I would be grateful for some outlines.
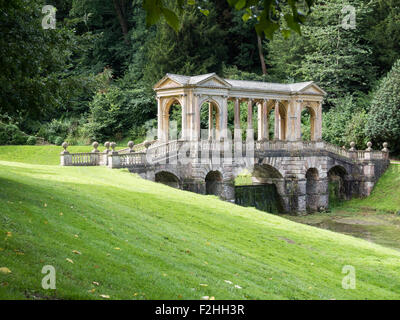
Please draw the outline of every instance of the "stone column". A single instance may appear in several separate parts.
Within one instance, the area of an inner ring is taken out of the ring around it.
[[[268,113],[267,104],[268,100],[264,100],[263,102],[262,109],[262,125],[263,123],[262,132],[262,139],[267,140],[269,140],[269,128],[268,117]]]
[[[187,95],[185,94],[181,96],[182,100],[181,105],[182,110],[182,114],[181,137],[182,140],[186,140],[188,139],[187,126],[187,103],[186,99]]]
[[[208,102],[209,110],[209,119],[208,123],[209,129],[208,139],[212,139],[214,138],[213,131],[213,107],[211,103],[212,102]]]
[[[217,108],[216,116],[216,120],[215,137],[218,141],[220,139],[221,135],[220,136],[221,125],[221,121],[222,119],[221,114],[222,110],[218,110]]]
[[[279,104],[280,100],[276,100],[275,103],[275,108],[274,113],[275,111],[274,128],[274,140],[279,140],[280,138],[280,121]]]
[[[286,138],[289,141],[301,141],[301,118],[302,100],[298,100],[292,99],[288,102],[288,107],[287,122],[288,120]]]
[[[364,160],[363,169],[364,179],[362,189],[362,196],[369,196],[371,193],[375,183],[374,179],[375,175],[375,166],[374,162],[371,161],[372,155],[372,143],[368,141],[367,145],[367,149],[365,151],[364,156]]]
[[[158,108],[157,119],[158,120],[157,137],[158,140],[163,140],[163,120],[162,113],[161,98],[157,97],[157,104]]]
[[[201,131],[200,122],[200,108],[201,106],[199,104],[200,99],[200,95],[198,94],[196,94],[194,98],[193,109],[193,110],[195,121],[194,140],[197,141],[200,139],[200,129]]]
[[[60,154],[60,164],[61,166],[65,166],[72,165],[72,157],[67,150],[68,146],[67,142],[63,142],[62,145],[63,149],[64,149]]]
[[[257,130],[258,128],[257,140],[260,141],[263,139],[263,107],[261,103],[258,103],[257,106],[258,126]]]
[[[315,108],[316,114],[315,113],[314,132],[314,139],[315,141],[319,141],[322,140],[322,102],[319,102],[317,107]]]
[[[221,123],[221,134],[220,138],[222,138],[227,139],[228,135],[228,99],[227,101],[228,97],[227,96],[223,96],[222,105],[222,111],[221,118],[222,116]]]
[[[234,111],[234,140],[237,141],[241,141],[242,139],[240,124],[240,102],[239,98],[235,98]]]
[[[253,124],[252,111],[253,101],[254,100],[250,99],[248,101],[248,108],[247,123],[247,127],[246,140],[249,140],[251,137],[251,140],[254,140],[254,133]]]
[[[317,189],[319,194],[318,208],[318,211],[323,211],[328,209],[329,207],[329,180],[326,174],[320,177],[317,183],[318,183]]]
[[[162,141],[164,142],[168,142],[169,138],[169,114],[164,112],[163,111],[162,118]]]

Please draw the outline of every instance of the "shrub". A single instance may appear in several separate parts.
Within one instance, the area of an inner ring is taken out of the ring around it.
[[[27,145],[35,145],[37,141],[36,137],[32,136],[29,136],[26,142]]]
[[[64,139],[61,137],[59,136],[55,138],[54,143],[54,144],[59,145],[61,145],[63,143]]]
[[[110,139],[114,139],[123,137],[127,135],[130,129],[140,126],[155,113],[156,106],[155,99],[151,96],[143,89],[124,89],[114,86],[104,93],[97,93],[90,105],[90,112],[89,121],[85,126],[85,130],[92,140],[103,141]]]
[[[52,121],[43,125],[36,135],[42,137],[49,142],[54,144],[59,145],[59,141],[62,140],[61,143],[67,139],[68,136],[72,140],[78,140],[77,133],[79,131],[81,120],[77,119],[62,119],[64,120],[57,119],[53,119]]]
[[[8,124],[0,123],[0,144],[3,145],[22,145],[26,144],[27,140],[27,137],[16,125],[12,124]]]
[[[400,138],[400,59],[393,66],[391,71],[384,77],[375,93],[373,98],[366,128],[366,133],[371,137],[374,144],[381,146],[383,142],[388,142],[390,148],[396,152],[400,152],[400,146],[399,142]]]
[[[368,140],[364,130],[366,114],[365,96],[357,97],[350,95],[344,97],[335,101],[335,106],[323,114],[323,127],[322,131],[323,135],[323,140],[341,146],[349,146],[350,142],[352,141],[356,142],[356,147],[360,149],[365,149],[365,141]]]

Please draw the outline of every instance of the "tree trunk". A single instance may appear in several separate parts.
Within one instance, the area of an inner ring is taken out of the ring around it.
[[[260,61],[263,74],[264,75],[268,74],[267,73],[266,65],[264,56],[263,52],[262,41],[261,37],[257,32],[258,49]]]
[[[128,32],[128,28],[127,21],[125,15],[125,0],[113,0],[114,6],[119,22],[121,26],[122,32],[124,36],[124,41],[127,43],[129,43]]]

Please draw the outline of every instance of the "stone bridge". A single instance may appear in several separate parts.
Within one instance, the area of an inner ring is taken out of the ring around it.
[[[282,210],[289,213],[303,213],[326,209],[329,204],[329,185],[333,185],[336,195],[344,200],[356,196],[368,196],[376,182],[389,164],[387,143],[381,151],[373,151],[369,142],[366,150],[355,150],[353,142],[350,149],[341,148],[322,141],[322,101],[326,93],[313,82],[282,84],[223,79],[212,73],[194,77],[168,74],[155,85],[158,104],[158,130],[148,135],[148,142],[135,146],[130,142],[127,149],[115,151],[115,143],[105,143],[106,151],[101,153],[97,149],[98,143],[94,143],[94,150],[90,153],[69,154],[66,142],[61,157],[61,165],[105,165],[111,168],[126,168],[146,179],[167,184],[174,187],[203,194],[215,194],[228,201],[235,201],[235,178],[245,171],[252,175],[252,184],[270,184],[275,185]],[[169,120],[173,108],[178,108],[181,120],[177,124]],[[247,129],[241,130],[242,106],[246,107]],[[309,132],[302,132],[302,119],[308,116]],[[233,138],[229,129],[229,120],[233,110]],[[255,104],[257,113],[252,112]]]
[[[95,165],[103,165],[112,168],[126,168],[146,179],[201,194],[213,194],[231,202],[235,201],[235,179],[244,171],[251,173],[253,184],[272,184],[276,186],[280,204],[284,212],[300,214],[328,209],[329,203],[329,183],[335,183],[337,195],[345,200],[355,197],[368,196],[377,180],[389,164],[387,147],[380,151],[373,151],[368,144],[367,150],[359,151],[352,149],[347,150],[322,142],[267,142],[250,144],[253,148],[249,147],[249,142],[243,143],[238,147],[231,143],[203,141],[197,142],[171,141],[166,143],[146,143],[135,150],[132,143],[128,149],[115,151],[115,144],[111,144],[112,150],[108,149],[110,143],[105,144],[107,148],[104,152],[98,152],[96,142],[94,152],[74,154],[65,150],[61,155],[62,165],[86,166]]]

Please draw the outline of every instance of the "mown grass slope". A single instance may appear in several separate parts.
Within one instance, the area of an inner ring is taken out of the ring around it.
[[[221,201],[216,198],[182,191],[141,179],[124,170],[112,170],[101,167],[61,167],[57,165],[32,164],[27,162],[45,163],[45,159],[37,160],[35,148],[16,148],[15,152],[24,153],[23,162],[13,162],[12,148],[7,150],[9,161],[5,161],[4,148],[0,148],[0,241],[0,268],[8,268],[12,273],[0,273],[0,299],[46,298],[67,299],[178,299],[199,299],[204,296],[226,299],[386,299],[400,298],[400,252],[359,239],[297,223],[250,208],[245,208]],[[57,290],[41,289],[42,269],[47,264],[56,268]],[[350,264],[356,268],[356,290],[342,289],[342,267]]]
[[[400,213],[400,164],[391,164],[389,168],[386,171],[380,178],[374,188],[370,196],[364,199],[352,199],[351,201],[343,202],[342,204],[343,208],[348,208],[369,209],[393,213]]]

